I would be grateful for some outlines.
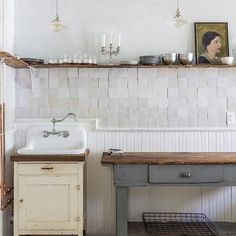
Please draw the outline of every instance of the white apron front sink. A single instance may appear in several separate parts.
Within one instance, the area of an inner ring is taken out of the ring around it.
[[[44,130],[51,131],[52,129],[52,125],[39,125],[31,126],[27,129],[26,134],[26,141],[24,147],[17,150],[17,154],[36,154],[34,155],[41,154],[78,154],[85,153],[87,146],[87,142],[86,131],[84,127],[79,125],[66,125],[56,125],[56,130],[61,131],[65,130],[69,132],[69,136],[65,138],[61,136],[55,135],[50,135],[46,138],[42,135]]]

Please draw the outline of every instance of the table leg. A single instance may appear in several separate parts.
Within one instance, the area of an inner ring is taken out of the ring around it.
[[[127,236],[128,227],[127,226],[127,203],[128,191],[128,187],[116,187],[116,236]]]

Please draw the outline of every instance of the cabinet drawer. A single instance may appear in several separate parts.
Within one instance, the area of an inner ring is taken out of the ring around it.
[[[149,165],[149,182],[152,183],[207,183],[215,183],[222,182],[223,180],[223,166],[221,165]]]
[[[49,174],[77,174],[78,172],[78,164],[72,164],[58,163],[60,164],[52,163],[35,163],[31,164],[18,164],[18,174],[28,175]]]

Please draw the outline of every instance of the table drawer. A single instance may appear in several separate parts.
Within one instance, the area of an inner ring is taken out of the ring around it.
[[[203,183],[218,183],[223,181],[223,166],[221,165],[149,165],[149,171],[148,175],[149,179],[149,183]]]

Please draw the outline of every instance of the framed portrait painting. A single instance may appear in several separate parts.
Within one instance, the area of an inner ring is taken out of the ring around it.
[[[195,25],[195,42],[196,60],[197,64],[222,64],[221,61],[221,57],[226,57],[229,55],[228,34],[228,24],[225,22],[196,22]]]

